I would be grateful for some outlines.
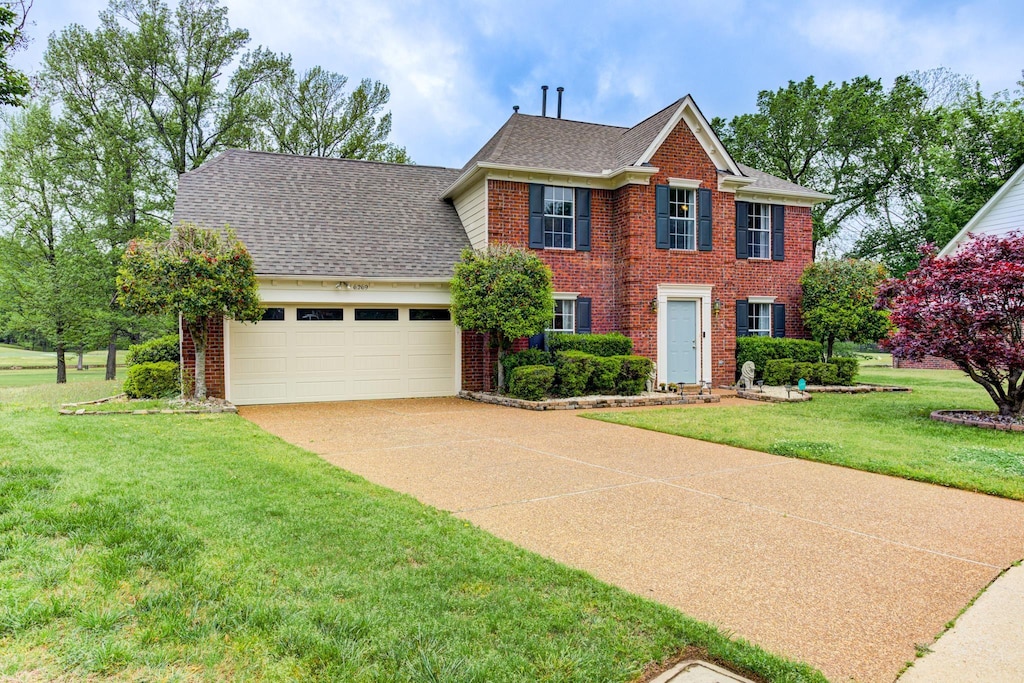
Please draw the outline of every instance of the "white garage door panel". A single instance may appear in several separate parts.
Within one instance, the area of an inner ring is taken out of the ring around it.
[[[296,320],[296,307],[285,306],[285,320],[252,324],[230,323],[228,338],[230,399],[237,404],[276,403],[453,395],[458,387],[457,330],[450,321],[411,321],[407,307],[399,307],[399,321],[355,321],[353,308],[346,307],[343,321]]]

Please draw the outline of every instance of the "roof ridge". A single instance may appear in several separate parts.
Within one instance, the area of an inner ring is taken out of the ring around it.
[[[529,114],[518,114],[518,116],[528,117],[538,119],[544,119],[552,121],[559,121],[579,124],[583,125],[600,127],[626,131],[630,130],[630,127],[619,126],[615,125],[570,119]]]
[[[517,115],[513,115],[506,123],[506,125],[502,126],[501,135],[492,151],[492,156],[495,158],[499,158],[504,149],[513,129],[518,127]]]
[[[373,164],[383,166],[428,169],[433,169],[459,172],[459,169],[435,165],[425,165],[413,163],[403,163],[374,160],[299,154],[295,154],[284,152],[276,152],[261,150],[255,150],[239,148],[228,148],[220,153],[213,159],[198,167],[203,168],[207,165],[230,153],[238,153],[295,159],[302,159],[337,162],[345,162],[363,164]]]
[[[669,109],[677,108],[686,97],[686,96],[679,98],[668,105],[650,115],[633,126],[626,129],[626,132],[632,131]]]

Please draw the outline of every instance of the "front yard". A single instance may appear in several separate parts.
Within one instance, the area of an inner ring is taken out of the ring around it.
[[[709,441],[811,460],[1024,500],[1024,434],[999,432],[936,422],[928,417],[933,410],[958,409],[992,410],[994,406],[982,388],[958,371],[897,370],[869,361],[857,379],[861,382],[904,385],[913,388],[913,393],[878,393],[854,395],[817,394],[807,403],[773,404],[738,404],[698,410],[678,409],[591,414],[586,417]]]
[[[669,608],[642,599],[506,543],[458,519],[338,469],[232,415],[59,417],[52,406],[116,393],[118,385],[80,381],[72,385],[0,389],[0,677],[177,680],[512,681],[630,681],[650,662],[672,657],[688,646],[770,681],[824,681],[819,673],[734,640]]]

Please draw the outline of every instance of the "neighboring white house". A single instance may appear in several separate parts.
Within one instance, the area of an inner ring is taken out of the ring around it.
[[[939,256],[946,256],[956,251],[960,245],[966,242],[969,234],[1006,235],[1013,231],[1024,231],[1024,166],[1021,166],[1011,177],[993,196],[968,222],[958,234],[939,252]]]

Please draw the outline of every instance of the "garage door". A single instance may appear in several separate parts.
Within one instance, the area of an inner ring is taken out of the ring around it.
[[[438,396],[451,395],[457,392],[457,333],[447,308],[297,305],[268,308],[263,321],[255,324],[229,323],[228,340],[230,400],[239,405],[254,404]]]

